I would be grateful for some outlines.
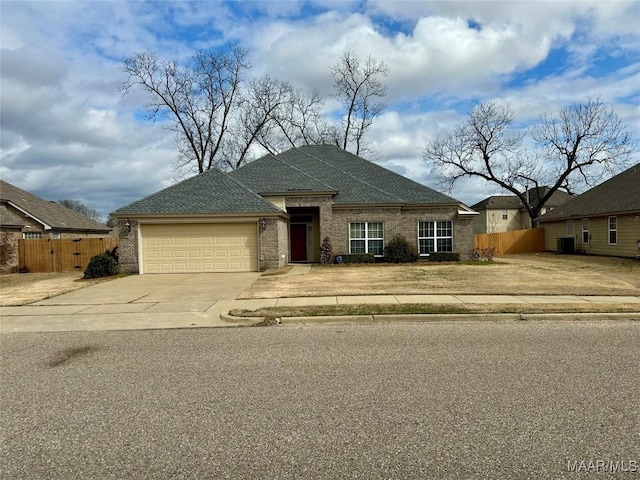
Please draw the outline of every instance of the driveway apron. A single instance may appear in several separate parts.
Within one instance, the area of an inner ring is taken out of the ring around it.
[[[1,332],[6,333],[14,331],[51,331],[129,329],[151,328],[215,326],[230,324],[220,320],[220,315],[240,293],[249,287],[261,274],[251,273],[218,273],[134,275],[106,282],[40,301],[24,307],[2,307]],[[274,304],[276,300],[267,300],[261,304],[268,306]]]

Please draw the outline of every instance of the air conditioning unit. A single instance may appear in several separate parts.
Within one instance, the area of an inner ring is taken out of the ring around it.
[[[571,254],[575,253],[575,237],[558,237],[557,240],[557,247],[556,254]]]

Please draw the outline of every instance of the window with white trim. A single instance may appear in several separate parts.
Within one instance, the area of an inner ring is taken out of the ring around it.
[[[453,252],[453,228],[452,221],[420,221],[418,224],[418,243],[420,255],[427,255],[433,252]]]
[[[377,256],[382,256],[384,252],[384,233],[383,222],[353,222],[349,224],[349,253],[372,253]]]
[[[617,244],[617,217],[615,216],[612,216],[608,217],[608,233],[609,245],[613,245]]]
[[[566,225],[566,235],[569,236],[573,236],[574,234],[574,225],[573,220],[567,220]]]
[[[508,220],[508,210],[503,210],[502,213],[502,220]]]
[[[587,244],[588,244],[590,239],[589,228],[589,220],[588,218],[584,218],[583,220],[582,218],[582,243]]]
[[[23,234],[23,238],[26,239],[41,239],[42,237],[42,232],[24,232]]]

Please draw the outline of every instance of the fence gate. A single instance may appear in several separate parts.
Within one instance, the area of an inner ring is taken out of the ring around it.
[[[95,238],[91,237],[80,237],[75,239],[22,239],[18,240],[19,266],[19,272],[63,272],[74,271],[83,272],[93,256],[112,249],[118,245],[118,239],[114,237]]]

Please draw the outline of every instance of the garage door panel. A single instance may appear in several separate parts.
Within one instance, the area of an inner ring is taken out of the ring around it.
[[[169,225],[153,224],[145,224],[141,226],[143,266],[143,273],[216,272],[249,271],[257,271],[257,234],[255,222],[245,224],[173,224]]]

